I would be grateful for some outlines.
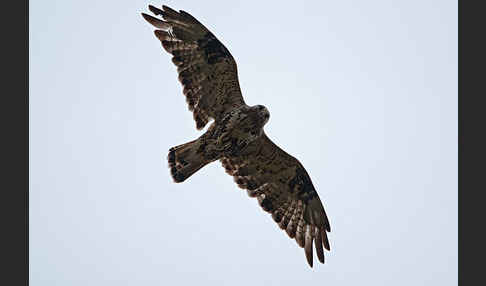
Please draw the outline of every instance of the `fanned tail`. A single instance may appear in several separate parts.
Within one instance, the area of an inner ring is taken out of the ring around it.
[[[172,178],[177,183],[183,182],[192,175],[207,164],[211,162],[204,158],[203,153],[204,150],[201,150],[201,145],[198,139],[193,141],[170,148],[169,153],[167,157]]]

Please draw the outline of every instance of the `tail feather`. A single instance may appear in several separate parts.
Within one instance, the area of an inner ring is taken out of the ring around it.
[[[198,139],[190,142],[170,148],[169,153],[167,158],[172,178],[176,183],[183,182],[193,174],[210,162],[204,158],[202,150],[200,150],[200,145]]]

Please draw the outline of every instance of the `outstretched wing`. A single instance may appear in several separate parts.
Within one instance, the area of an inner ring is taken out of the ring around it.
[[[196,122],[197,129],[202,129],[211,117],[217,121],[227,112],[240,105],[245,104],[239,86],[236,63],[229,51],[212,33],[195,18],[182,10],[178,12],[166,6],[162,6],[162,10],[149,4],[149,9],[156,15],[161,15],[163,20],[151,16],[144,13],[141,14],[147,21],[157,28],[155,34],[166,51],[173,55],[172,61],[177,67],[179,79],[183,86],[183,93]]]
[[[314,243],[319,262],[324,263],[324,256],[323,247],[330,250],[327,234],[330,230],[330,224],[319,197],[306,171],[299,161],[275,145],[266,135],[262,134],[260,138],[251,143],[247,148],[247,153],[237,157],[227,157],[220,159],[228,174],[232,175],[238,186],[248,190],[249,197],[256,197],[261,207],[266,211],[272,214],[272,218],[277,222],[281,229],[285,230],[290,238],[295,238],[299,246],[304,248],[308,263],[312,268],[313,262],[313,252],[312,247]]]

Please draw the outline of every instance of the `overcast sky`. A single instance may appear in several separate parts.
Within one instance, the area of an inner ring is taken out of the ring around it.
[[[457,285],[457,1],[377,1],[164,1],[96,1],[30,0],[30,243],[30,285],[295,285],[300,282],[309,285]],[[218,162],[208,165],[182,184],[174,184],[165,160],[169,148],[200,137],[186,104],[174,65],[153,34],[153,28],[141,16],[149,4],[169,6],[189,12],[209,28],[231,52],[237,62],[241,89],[248,105],[264,104],[272,115],[265,129],[274,142],[301,161],[310,175],[331,221],[331,252],[326,252],[326,265],[315,262],[313,270],[308,267],[303,249],[287,236],[244,190],[239,189]]]

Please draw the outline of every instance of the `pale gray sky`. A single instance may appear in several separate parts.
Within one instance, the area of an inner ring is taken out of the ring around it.
[[[72,1],[30,0],[30,285],[295,285],[299,283],[318,285],[457,285],[457,1],[246,1]],[[315,263],[313,270],[308,267],[304,253],[243,190],[239,189],[217,161],[181,184],[172,183],[165,158],[169,148],[200,136],[187,108],[173,63],[153,34],[153,29],[140,15],[149,4],[169,6],[189,12],[207,26],[229,49],[237,61],[241,88],[248,105],[264,104],[272,114],[265,131],[277,144],[300,160],[310,175],[329,215],[331,252],[326,254],[326,265]]]

